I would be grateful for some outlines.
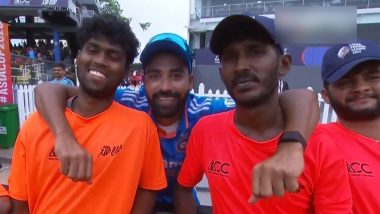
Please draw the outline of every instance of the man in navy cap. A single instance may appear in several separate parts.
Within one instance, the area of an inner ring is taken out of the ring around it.
[[[173,211],[173,201],[172,196],[177,177],[185,156],[185,150],[189,136],[193,126],[202,116],[228,110],[236,106],[231,98],[219,99],[208,97],[200,97],[190,92],[193,83],[192,68],[192,55],[186,40],[175,34],[169,33],[163,33],[152,37],[142,52],[140,57],[144,70],[144,87],[136,92],[129,90],[118,90],[115,95],[115,99],[122,104],[150,113],[159,131],[161,148],[168,181],[168,188],[158,194],[157,205],[157,210]],[[292,143],[283,143],[276,154],[265,162],[261,163],[262,170],[261,175],[268,180],[283,180],[287,178],[288,186],[279,191],[289,190],[294,191],[298,186],[297,177],[303,170],[302,146],[299,142],[308,137],[318,119],[318,107],[314,93],[305,90],[296,90],[281,95],[281,104],[285,114],[286,130],[301,133],[295,136],[287,136],[283,141]],[[88,162],[71,160],[82,160],[82,155],[87,157],[88,153],[79,147],[77,143],[60,112],[51,113],[64,106],[59,107],[58,103],[64,104],[66,98],[73,94],[70,89],[66,92],[65,88],[46,84],[37,87],[36,102],[37,109],[45,115],[53,129],[61,130],[57,136],[56,153],[62,162],[62,172],[67,173],[67,168],[76,167],[82,169],[87,167],[79,167],[74,164],[87,166]],[[89,179],[88,175],[79,172],[74,175],[70,175],[71,179],[80,180]],[[193,188],[192,193],[196,193]]]
[[[317,130],[325,135],[321,139],[326,143],[335,144],[339,147],[340,154],[344,157],[348,171],[353,200],[353,207],[354,213],[377,213],[380,209],[380,198],[377,187],[380,185],[380,180],[379,176],[380,170],[380,73],[380,49],[379,44],[369,41],[359,41],[353,43],[336,45],[328,49],[323,59],[322,70],[322,79],[324,82],[324,88],[322,91],[323,99],[333,107],[338,117],[338,122],[323,125],[319,126]]]

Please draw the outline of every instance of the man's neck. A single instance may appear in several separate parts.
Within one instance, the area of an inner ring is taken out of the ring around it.
[[[64,79],[64,77],[56,77],[55,80],[60,80]]]
[[[263,141],[271,139],[278,135],[282,131],[284,127],[284,123],[283,116],[281,109],[279,105],[278,95],[276,94],[270,98],[256,107],[248,108],[237,105],[234,117],[234,123],[239,131],[251,139],[259,141]]]
[[[72,105],[72,110],[76,113],[83,117],[87,118],[92,117],[104,111],[110,107],[113,101],[113,97],[100,99],[95,98],[88,95],[81,90],[79,90],[79,93],[77,98],[73,104]]]
[[[380,126],[380,117],[377,118],[372,120],[366,121],[355,121],[355,122],[339,119],[339,122],[345,127],[360,134],[373,139],[376,140],[380,140],[380,134],[379,130]]]
[[[160,124],[162,126],[168,126],[172,125],[180,120],[181,118],[182,113],[180,112],[175,116],[170,118],[154,117],[158,124]]]
[[[153,116],[156,122],[162,126],[170,126],[179,121],[180,121],[181,118],[184,111],[185,111],[185,107],[181,108],[180,109],[174,116],[169,118],[170,117],[159,117],[153,114]]]
[[[167,134],[172,133],[176,133],[178,129],[179,123],[180,121],[179,120],[170,125],[166,126],[159,123],[157,123],[157,126]]]

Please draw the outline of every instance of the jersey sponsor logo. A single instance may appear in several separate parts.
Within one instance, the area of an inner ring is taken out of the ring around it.
[[[179,152],[185,152],[187,143],[188,143],[187,139],[185,140],[183,140],[178,143],[176,147],[178,153]]]
[[[49,154],[48,159],[51,160],[58,160],[58,158],[54,151],[54,148],[52,148],[51,152]]]
[[[120,146],[114,146],[112,147],[108,146],[104,146],[102,147],[100,153],[99,151],[98,157],[101,156],[105,157],[110,155],[113,156],[117,155],[122,149],[122,145],[118,145]]]
[[[176,146],[176,148],[177,152],[181,153],[185,152],[188,141],[189,135],[189,133],[185,133],[179,140]]]
[[[346,55],[350,52],[350,48],[346,46],[345,46],[341,48],[338,52],[337,56],[342,59],[344,59]]]
[[[208,168],[208,172],[219,175],[224,176],[228,176],[230,172],[229,169],[231,164],[219,161],[212,160],[209,164]]]
[[[370,166],[367,163],[351,162],[352,163],[346,162],[347,169],[350,176],[361,176],[370,177],[374,177],[373,173]]]

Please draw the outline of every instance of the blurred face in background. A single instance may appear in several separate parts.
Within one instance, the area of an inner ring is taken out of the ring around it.
[[[57,79],[61,79],[65,76],[66,72],[63,68],[59,66],[55,66],[53,69],[54,77]]]

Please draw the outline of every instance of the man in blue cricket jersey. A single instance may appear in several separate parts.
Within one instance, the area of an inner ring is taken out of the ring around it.
[[[150,113],[158,128],[168,183],[168,188],[158,194],[156,211],[174,211],[172,194],[180,168],[184,159],[186,144],[192,128],[199,119],[203,116],[232,109],[235,105],[231,98],[222,98],[200,97],[190,92],[193,83],[192,68],[192,55],[186,40],[175,34],[169,33],[165,33],[153,36],[142,52],[140,58],[144,68],[144,87],[137,92],[127,89],[116,91],[115,100],[127,106]],[[61,162],[61,172],[75,181],[92,181],[92,158],[76,141],[63,113],[67,99],[76,94],[76,88],[72,88],[46,83],[39,85],[36,89],[36,106],[48,123],[56,137],[55,152]],[[280,99],[281,106],[286,116],[286,126],[285,131],[298,132],[305,138],[309,136],[319,119],[319,113],[317,101],[314,94],[306,90],[291,90],[282,94]],[[272,180],[277,179],[287,180],[291,185],[285,187],[287,191],[295,191],[298,187],[297,178],[303,170],[303,152],[302,145],[298,142],[303,140],[288,138],[282,141],[291,143],[283,143],[275,155],[258,166],[262,168],[262,177]],[[273,189],[274,194],[281,191]]]
[[[53,66],[53,68],[54,80],[53,80],[49,82],[61,84],[67,86],[74,86],[74,83],[70,79],[66,77],[66,67],[64,63],[63,62],[57,63]]]

